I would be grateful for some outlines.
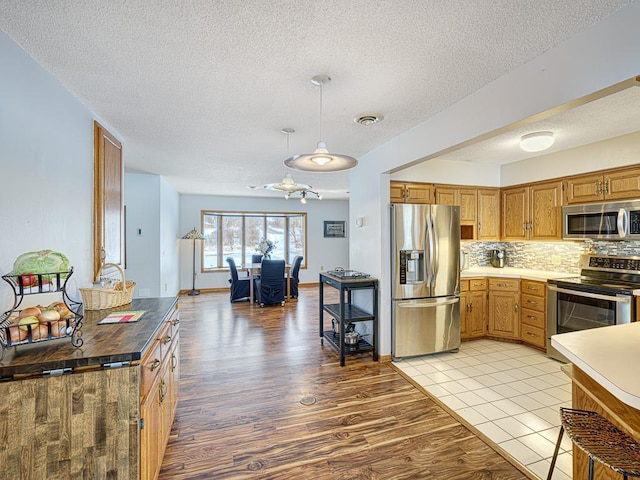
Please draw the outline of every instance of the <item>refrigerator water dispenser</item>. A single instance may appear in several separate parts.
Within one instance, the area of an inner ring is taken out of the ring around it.
[[[425,253],[424,250],[400,250],[400,284],[407,284],[418,283],[424,281],[424,268],[421,267],[424,265],[424,257]]]

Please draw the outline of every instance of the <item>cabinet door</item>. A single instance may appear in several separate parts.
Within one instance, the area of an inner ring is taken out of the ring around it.
[[[458,190],[454,188],[443,185],[436,185],[435,190],[435,203],[443,205],[460,205],[459,201]]]
[[[470,323],[470,292],[461,292],[460,297],[460,310],[461,308],[460,317],[460,335],[462,341],[469,338],[467,325]]]
[[[519,336],[519,293],[504,291],[489,291],[489,310],[488,333],[492,336],[517,339]]]
[[[405,200],[404,195],[405,190],[404,187],[404,183],[400,182],[390,182],[390,203],[404,203]]]
[[[478,189],[477,192],[478,197],[477,208],[478,225],[477,230],[478,234],[476,239],[480,240],[499,240],[500,236],[499,232],[500,228],[500,193],[499,189]]]
[[[474,187],[473,189],[461,189],[458,191],[459,195],[460,214],[461,224],[476,224],[477,191]]]
[[[555,181],[546,183],[529,186],[530,196],[530,223],[529,240],[562,240],[562,220],[561,199],[562,185],[560,181]]]
[[[407,183],[405,186],[405,198],[407,203],[420,203],[429,204],[434,203],[434,184]]]
[[[470,310],[468,317],[467,332],[468,336],[471,338],[483,336],[486,332],[487,328],[487,302],[486,300],[487,296],[486,291],[472,291],[467,295],[469,296]]]
[[[161,382],[164,378],[161,371],[156,377],[151,389],[148,395],[140,405],[140,414],[142,422],[142,426],[140,440],[141,480],[156,480],[161,466],[164,449],[164,440],[162,432],[162,403],[161,399],[163,386]]]
[[[634,168],[611,173],[604,176],[604,192],[606,200],[613,200],[634,199],[640,197],[640,169]]]
[[[502,190],[502,240],[515,241],[528,239],[529,209],[528,199],[530,190],[526,187],[517,187]]]
[[[583,175],[570,178],[566,180],[565,197],[565,204],[577,204],[593,202],[603,200],[604,196],[603,175],[597,174],[595,175]]]
[[[102,263],[112,263],[124,266],[124,225],[122,144],[99,124],[94,121],[94,241],[94,252],[93,259],[94,279],[98,277]]]

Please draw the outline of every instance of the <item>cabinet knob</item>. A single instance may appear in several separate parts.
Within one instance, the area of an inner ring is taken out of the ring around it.
[[[164,343],[165,345],[170,343],[172,339],[172,336],[170,335],[166,335],[163,341],[163,345]]]
[[[160,361],[159,359],[154,359],[153,363],[151,364],[150,369],[152,371],[159,367],[161,362]]]
[[[514,307],[514,311],[517,313],[518,313],[519,309],[518,303],[515,303]]]
[[[527,332],[527,336],[528,335],[532,337],[537,337],[538,335],[532,332]]]

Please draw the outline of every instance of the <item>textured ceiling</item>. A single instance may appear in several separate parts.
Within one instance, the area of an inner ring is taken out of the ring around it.
[[[330,151],[359,157],[633,1],[629,0],[414,0],[390,0],[192,1],[0,0],[0,27],[122,137],[128,170],[161,174],[181,193],[278,196],[277,192],[246,189],[250,186],[280,181],[287,169],[281,164],[287,153],[282,127],[294,127],[289,154],[312,152],[320,136],[319,91],[309,80],[315,74],[331,74],[332,82],[324,88],[322,133]],[[292,172],[297,181],[310,184],[329,198],[344,198],[348,183],[348,173],[320,174]],[[383,113],[385,121],[365,128],[352,122],[357,113]]]

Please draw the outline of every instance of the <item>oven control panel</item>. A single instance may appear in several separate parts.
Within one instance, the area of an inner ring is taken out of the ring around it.
[[[591,268],[598,268],[615,270],[640,271],[640,257],[625,257],[603,256],[589,256],[588,267]]]

